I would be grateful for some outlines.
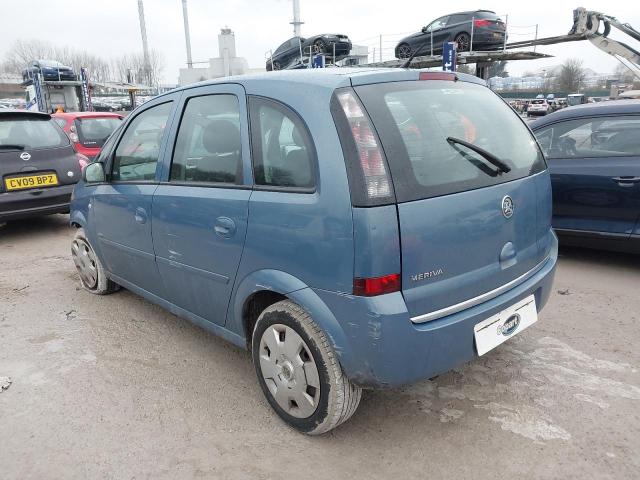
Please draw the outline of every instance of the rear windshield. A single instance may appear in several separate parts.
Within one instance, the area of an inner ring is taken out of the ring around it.
[[[9,116],[0,116],[0,149],[3,145],[16,147],[20,149],[27,149],[52,148],[65,146],[69,144],[68,138],[58,126],[50,119],[23,115]]]
[[[530,102],[533,104],[544,104],[545,102],[545,100],[534,100]]]
[[[396,82],[359,86],[356,90],[373,121],[389,163],[398,202],[427,198],[480,188],[517,179],[542,171],[546,166],[534,137],[515,112],[494,93],[484,86],[467,82],[430,80],[426,81]],[[478,147],[496,157],[511,169],[505,174],[478,152],[450,140],[458,139]]]
[[[102,147],[107,139],[116,128],[121,124],[122,120],[118,117],[99,117],[95,118],[79,118],[75,120],[75,122],[80,143],[87,147]]]

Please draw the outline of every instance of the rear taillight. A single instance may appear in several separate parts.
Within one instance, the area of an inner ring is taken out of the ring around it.
[[[86,166],[90,163],[90,159],[84,155],[80,153],[76,153],[77,159],[80,166],[81,171],[83,171]]]
[[[382,151],[372,125],[355,95],[349,91],[338,93],[337,98],[348,121],[358,154],[359,162],[364,178],[367,195],[370,199],[377,199],[391,196],[391,183]]]
[[[474,26],[477,27],[486,27],[490,25],[492,23],[488,20],[484,19],[475,19],[474,22]]]
[[[354,281],[353,294],[357,296],[375,296],[400,291],[401,289],[401,279],[400,274],[391,274],[386,276],[371,278],[355,278]]]
[[[68,135],[71,141],[75,143],[79,143],[79,139],[76,128],[73,124],[70,128],[70,131]]]

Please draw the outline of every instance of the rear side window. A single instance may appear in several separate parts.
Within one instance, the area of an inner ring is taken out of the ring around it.
[[[160,148],[166,128],[166,124],[172,109],[172,102],[168,102],[150,108],[137,115],[127,127],[115,152],[112,171],[112,181],[150,181],[155,179],[156,167],[160,152]]]
[[[77,118],[75,121],[76,128],[80,143],[88,147],[102,147],[107,139],[122,122],[121,118],[117,117],[96,117],[94,118]]]
[[[250,99],[250,106],[254,176],[256,185],[279,187],[310,189],[315,186],[314,169],[315,150],[306,126],[298,115],[282,104],[262,98],[254,97]]]
[[[400,202],[440,196],[489,186],[517,179],[542,171],[545,167],[543,158],[532,134],[510,107],[488,88],[474,83],[458,81],[427,80],[429,81],[395,82],[360,86],[355,89],[368,112],[379,136],[390,168],[397,199]],[[511,168],[507,174],[503,172],[476,151],[453,141],[455,138],[487,151]]]
[[[471,18],[471,16],[466,14],[457,14],[449,17],[447,24],[447,26],[450,26],[464,23],[465,22],[470,22]]]
[[[26,149],[31,150],[45,148],[53,148],[69,145],[69,140],[62,130],[56,126],[53,120],[43,117],[21,115],[4,115],[0,116],[0,145],[13,146],[20,149]]]
[[[186,105],[179,129],[173,156],[170,177],[170,181],[237,184],[242,183],[242,168],[239,103],[235,95],[222,94],[196,97],[190,99]]]
[[[640,156],[640,116],[609,116],[607,117],[585,118],[566,121],[544,127],[535,133],[545,154],[548,159],[571,158],[592,158],[634,156]]]

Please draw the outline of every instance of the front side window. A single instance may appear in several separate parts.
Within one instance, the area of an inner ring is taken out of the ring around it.
[[[250,102],[254,176],[256,185],[280,187],[305,188],[312,188],[314,184],[314,177],[313,160],[315,156],[313,145],[308,130],[298,115],[283,105],[272,101],[260,98],[252,98]]]
[[[398,201],[408,201],[450,194],[489,186],[521,178],[544,170],[545,164],[539,149],[531,133],[514,111],[491,90],[474,82],[430,80],[426,81],[394,82],[360,86],[355,89],[367,110],[378,133],[388,160]],[[478,147],[509,168],[507,172],[478,152]],[[477,149],[466,147],[464,142]]]
[[[160,155],[160,148],[165,132],[167,123],[172,107],[172,101],[148,109],[137,115],[127,127],[115,152],[112,171],[112,181],[150,181],[155,179],[156,166]]]
[[[429,25],[426,29],[427,32],[435,31],[444,27],[446,24],[449,17],[443,17],[441,18],[436,20]]]
[[[636,156],[640,156],[640,116],[609,116],[603,117],[586,118],[571,120],[550,125],[535,132],[544,153],[548,159],[571,158],[590,158]]]
[[[242,183],[242,168],[239,103],[236,95],[226,94],[195,97],[190,99],[186,105],[177,136],[171,168],[170,181],[179,182],[188,182],[238,184]]]

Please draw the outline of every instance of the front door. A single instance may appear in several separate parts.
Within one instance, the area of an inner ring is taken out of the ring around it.
[[[640,116],[612,116],[571,120],[549,126],[536,133],[549,160],[553,190],[554,228],[561,230],[578,230],[586,232],[602,232],[626,239],[633,230],[640,211],[640,145],[637,140],[640,136]]]
[[[172,97],[163,97],[162,103],[158,103],[142,111],[128,122],[111,158],[107,166],[109,173],[108,182],[96,187],[91,206],[94,210],[95,228],[101,252],[107,268],[122,283],[128,282],[155,295],[162,295],[162,288],[155,260],[151,231],[152,197],[157,187],[156,172],[160,170],[158,160],[166,139],[166,127],[171,117],[173,106]]]
[[[168,299],[177,306],[211,322],[224,324],[228,304],[243,249],[248,220],[248,203],[251,191],[249,147],[245,94],[240,85],[218,85],[191,89],[181,102],[182,117],[176,132],[172,158],[166,159],[163,181],[153,195],[153,239],[158,267]]]

